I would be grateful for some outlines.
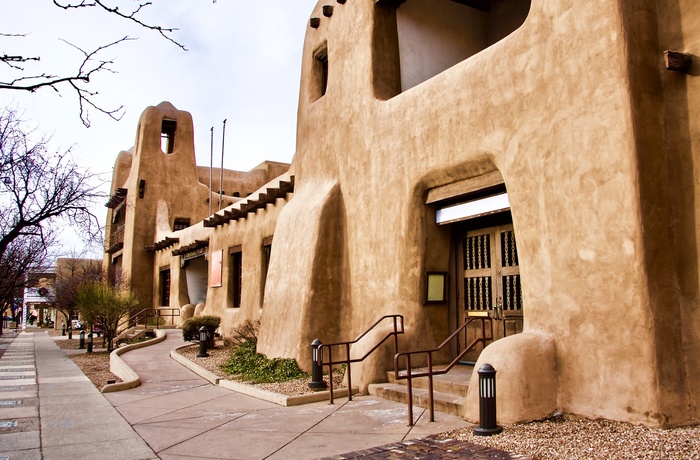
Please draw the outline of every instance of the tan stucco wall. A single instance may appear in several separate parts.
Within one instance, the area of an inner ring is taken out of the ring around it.
[[[201,222],[180,232],[156,231],[155,215],[168,222],[174,213],[172,202],[136,204],[131,212],[146,229],[125,240],[123,266],[152,289],[161,267],[171,267],[171,307],[188,303],[183,273],[172,249],[209,237],[209,252],[224,250],[223,287],[209,287],[203,313],[222,315],[224,336],[248,319],[261,319],[259,350],[269,356],[292,357],[308,369],[310,341],[351,340],[384,314],[404,314],[407,333],[401,338],[401,351],[433,347],[454,329],[459,306],[453,297],[446,304],[424,305],[425,271],[451,271],[451,229],[435,224],[435,205],[424,204],[429,190],[499,171],[507,188],[517,241],[524,300],[524,333],[494,342],[482,352],[476,367],[488,361],[497,369],[500,423],[544,417],[556,410],[651,425],[677,425],[700,422],[697,393],[700,388],[699,270],[696,153],[700,145],[698,61],[684,74],[664,70],[662,50],[698,53],[700,12],[692,0],[618,1],[533,0],[526,20],[512,35],[451,66],[439,56],[419,70],[417,62],[420,24],[406,28],[402,14],[417,20],[441,6],[440,18],[457,6],[448,0],[409,0],[398,11],[370,0],[358,0],[335,5],[332,18],[322,16],[320,1],[310,16],[321,18],[320,28],[309,28],[304,45],[298,115],[296,153],[291,169],[295,179],[295,193],[241,219],[206,229]],[[191,155],[186,177],[153,178],[163,158],[145,168],[142,138],[138,137],[132,161],[121,155],[118,178],[130,167],[127,183],[131,199],[136,179],[147,174],[159,197],[183,197],[173,180],[194,197],[192,216],[199,212],[209,193]],[[370,382],[384,381],[393,364],[389,346],[353,369],[353,382],[365,389]],[[244,273],[241,309],[231,308],[229,247],[242,246]],[[180,242],[133,268],[142,248],[168,236],[178,236]],[[322,96],[315,52],[327,46],[329,74],[326,94]],[[262,240],[275,235],[263,297]],[[465,418],[476,421],[477,389],[472,384]],[[408,47],[399,34],[413,35]],[[359,354],[368,348],[364,343],[352,351]]]
[[[286,262],[269,273],[269,281],[281,289],[266,299],[260,343],[263,352],[307,360],[305,343],[318,335],[326,341],[351,338],[384,313],[404,313],[411,348],[431,346],[446,335],[446,312],[421,305],[422,277],[431,254],[432,214],[422,203],[427,189],[499,169],[508,190],[518,243],[525,302],[525,330],[549,345],[557,375],[542,377],[556,384],[556,408],[584,415],[605,417],[647,424],[679,424],[697,419],[697,409],[689,400],[690,380],[684,366],[698,374],[687,346],[697,344],[697,325],[681,326],[675,298],[663,296],[672,286],[672,275],[658,276],[672,267],[668,253],[658,266],[655,251],[667,244],[671,223],[665,195],[651,194],[664,188],[666,164],[648,155],[663,142],[661,118],[643,111],[662,108],[658,97],[646,97],[645,92],[660,87],[654,11],[627,1],[533,1],[525,24],[500,42],[411,89],[391,98],[392,63],[392,12],[368,0],[337,5],[332,18],[323,18],[318,4],[312,16],[322,18],[320,28],[308,30],[304,50],[297,139],[295,200],[281,213],[275,240],[286,242],[275,254]],[[520,339],[505,340],[483,353],[482,359],[500,358],[499,378],[510,381],[523,378],[536,385],[537,375],[522,375],[537,356],[521,356],[519,361],[502,360],[503,355],[515,353]],[[517,385],[505,385],[515,390],[498,403],[515,420],[540,412]],[[329,75],[326,95],[317,99],[312,53],[325,44],[328,49]],[[362,366],[360,385],[379,380],[390,363],[378,359]],[[294,318],[295,334],[279,335],[281,317]],[[320,279],[331,279],[336,272],[343,275],[319,290],[313,288]],[[323,251],[330,246],[338,253],[333,258]],[[448,254],[443,254],[443,268],[447,270]],[[472,391],[468,400],[473,407],[476,398]],[[527,410],[507,410],[517,404]]]

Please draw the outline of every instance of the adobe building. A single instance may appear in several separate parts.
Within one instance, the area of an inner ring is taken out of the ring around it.
[[[303,54],[296,151],[291,165],[265,164],[247,173],[224,171],[222,210],[209,211],[209,170],[195,166],[191,118],[165,102],[143,112],[133,153],[121,152],[115,167],[106,263],[155,304],[221,316],[223,336],[248,319],[260,319],[259,352],[293,358],[308,368],[310,342],[317,337],[326,343],[353,339],[383,315],[403,314],[406,331],[400,338],[401,352],[434,347],[470,318],[490,318],[496,340],[467,356],[479,366],[490,362],[497,370],[499,423],[545,418],[556,410],[653,426],[672,426],[700,423],[700,297],[696,158],[700,143],[699,66],[700,12],[690,0],[633,1],[629,0],[330,0],[319,2],[310,16]],[[386,346],[353,369],[352,381],[365,391],[370,383],[384,381],[393,364],[393,351]],[[476,373],[467,397],[465,419],[478,420]],[[441,357],[446,361],[458,354],[478,331],[471,327],[467,337]],[[172,130],[175,148],[166,147]],[[123,227],[123,240],[113,238]]]

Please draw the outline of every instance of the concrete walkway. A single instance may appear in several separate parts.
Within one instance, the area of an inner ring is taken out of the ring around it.
[[[146,459],[157,458],[154,452],[56,344],[46,332],[26,332],[15,334],[7,331],[0,339],[1,356],[0,361],[0,459],[33,459],[60,460],[72,458]]]
[[[180,331],[170,331],[166,340],[158,344],[127,352],[121,358],[140,375],[142,385],[129,391],[101,394],[45,331],[16,333],[6,330],[0,340],[0,460],[35,459],[161,459],[165,460],[220,459],[409,459],[413,458],[514,459],[524,457],[454,440],[437,440],[429,435],[468,425],[461,418],[436,412],[436,422],[430,423],[424,409],[414,408],[415,427],[406,426],[406,406],[370,396],[357,396],[350,402],[341,397],[331,406],[327,401],[297,406],[285,407],[213,385],[169,357],[170,351],[183,344]]]
[[[406,423],[406,406],[370,396],[357,396],[349,403],[346,398],[337,399],[335,405],[329,405],[327,401],[292,407],[284,407],[212,385],[189,370],[169,358],[170,350],[183,344],[180,331],[168,331],[168,338],[161,343],[125,353],[121,358],[141,377],[142,385],[135,389],[104,395],[163,460],[205,459],[317,459],[402,441],[467,426],[461,418],[436,412],[436,422],[430,423],[423,409],[415,408],[416,427],[408,427]]]

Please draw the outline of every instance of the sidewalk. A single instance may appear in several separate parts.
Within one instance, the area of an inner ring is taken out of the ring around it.
[[[512,459],[521,457],[496,450],[450,440],[436,440],[429,435],[468,425],[461,418],[436,412],[436,422],[430,423],[424,409],[414,408],[415,427],[406,426],[406,406],[371,396],[357,396],[350,402],[340,397],[333,406],[326,401],[299,406],[284,407],[213,385],[169,357],[170,351],[183,344],[180,331],[168,331],[168,338],[161,343],[124,353],[121,358],[140,376],[142,386],[121,392],[101,394],[45,332],[21,333],[13,341],[9,334],[0,339],[0,354],[6,348],[0,360],[0,459],[58,459],[77,458],[190,460],[195,459],[312,459],[324,458],[405,459],[413,458]]]
[[[145,442],[109,403],[65,353],[56,346],[52,338],[46,332],[27,332],[16,334],[8,332],[0,338],[0,347],[4,348],[0,361],[0,458],[61,460],[71,458],[149,459],[157,457]]]

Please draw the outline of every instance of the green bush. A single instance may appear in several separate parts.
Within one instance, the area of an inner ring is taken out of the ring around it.
[[[221,366],[222,371],[253,383],[266,383],[279,382],[299,378],[310,378],[309,374],[303,372],[299,368],[295,360],[287,358],[279,358],[269,359],[263,354],[256,352],[256,340],[251,340],[242,343],[234,348],[228,361]]]
[[[216,328],[217,329],[220,325],[221,318],[217,316],[197,316],[186,320],[182,325],[183,337],[184,341],[199,342],[200,333],[199,330],[203,326],[207,329],[207,348],[213,348]]]

